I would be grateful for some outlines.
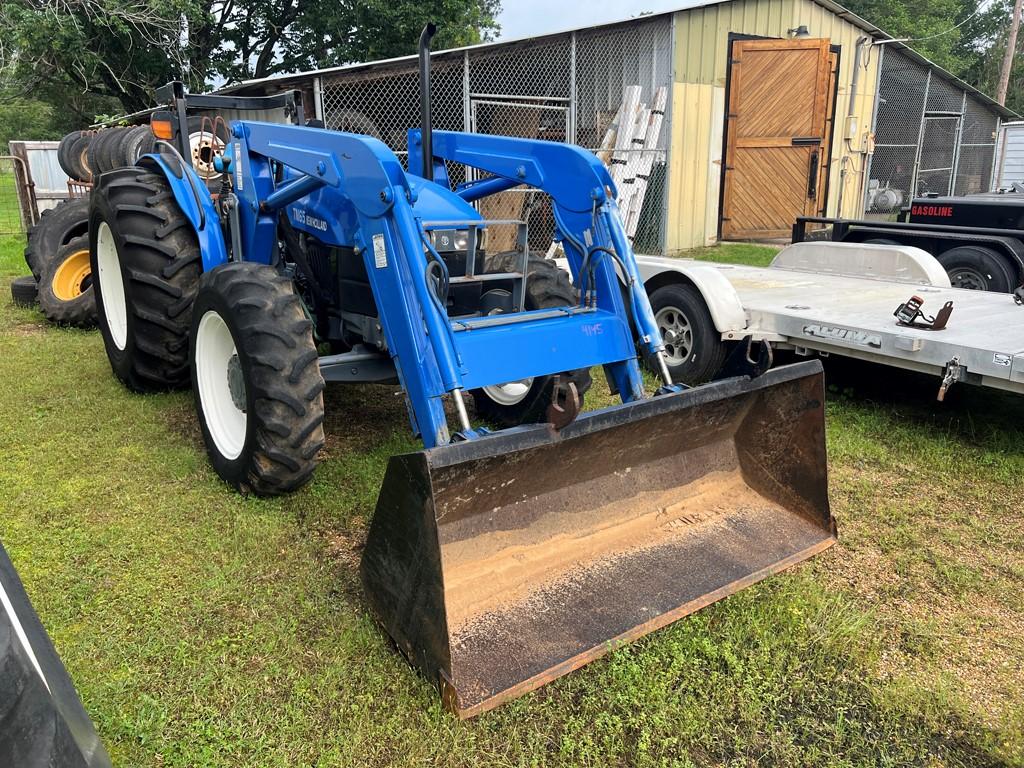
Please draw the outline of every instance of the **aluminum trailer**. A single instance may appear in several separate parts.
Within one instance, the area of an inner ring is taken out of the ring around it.
[[[1024,307],[1019,296],[953,288],[945,271],[934,257],[914,247],[805,241],[782,249],[767,268],[638,255],[637,263],[659,325],[669,347],[674,379],[686,381],[709,376],[698,365],[712,358],[712,366],[722,363],[731,343],[749,339],[803,355],[840,355],[935,375],[942,379],[941,395],[956,381],[1024,394]],[[938,331],[899,325],[893,311],[913,294],[924,300],[923,312],[934,315],[946,302],[954,302],[947,328]],[[687,296],[700,299],[685,306]]]

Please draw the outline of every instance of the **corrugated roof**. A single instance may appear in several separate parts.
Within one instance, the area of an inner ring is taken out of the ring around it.
[[[888,33],[832,0],[810,0],[836,16],[863,30],[879,43],[894,48],[915,61],[930,68],[942,78],[966,91],[1005,118],[1020,118],[1021,116],[997,102],[989,96],[928,59],[905,43],[894,38]],[[611,27],[632,23],[639,23],[680,12],[726,3],[732,0],[695,0],[671,10],[618,20],[596,25],[566,29],[544,34],[490,42],[435,51],[432,57],[444,57],[470,50],[495,49],[529,42],[555,38],[574,32]],[[337,66],[250,80],[221,89],[217,93],[230,93],[270,83],[286,85],[311,77],[408,63],[416,60],[416,54],[366,62],[358,62]]]

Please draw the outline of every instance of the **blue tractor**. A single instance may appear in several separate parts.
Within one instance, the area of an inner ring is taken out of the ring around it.
[[[280,495],[309,481],[323,443],[323,389],[333,382],[398,384],[405,396],[411,427],[424,449],[390,459],[360,565],[368,605],[399,648],[438,688],[449,707],[466,718],[597,658],[615,641],[637,637],[820,551],[836,540],[826,492],[822,380],[819,363],[804,363],[690,389],[672,383],[664,363],[664,347],[617,211],[615,185],[598,157],[573,145],[430,129],[428,27],[421,38],[422,126],[409,132],[409,170],[377,139],[312,127],[241,121],[231,123],[229,144],[214,161],[225,177],[214,195],[172,145],[100,178],[92,197],[90,228],[102,335],[113,371],[128,388],[142,392],[191,385],[208,454],[221,478],[244,492]],[[548,194],[569,271],[529,249],[526,223],[482,219],[475,202],[524,184]],[[580,408],[597,367],[622,404],[584,414]],[[517,249],[489,252],[486,235],[498,227],[516,227]],[[472,181],[452,185],[445,162],[473,168]],[[661,377],[660,385],[645,386],[641,358]]]

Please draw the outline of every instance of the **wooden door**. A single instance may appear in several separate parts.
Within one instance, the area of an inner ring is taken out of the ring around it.
[[[825,186],[822,166],[828,162],[826,133],[830,120],[832,65],[829,40],[825,39],[733,40],[726,127],[727,137],[722,216],[722,239],[788,238],[797,215],[816,215],[823,206]]]

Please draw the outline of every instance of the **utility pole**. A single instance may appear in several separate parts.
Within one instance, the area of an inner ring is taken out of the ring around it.
[[[1020,23],[1023,0],[1015,0],[1007,44],[1001,69],[996,99],[1000,105],[1005,105],[1007,90],[1015,52],[1018,33]]]

